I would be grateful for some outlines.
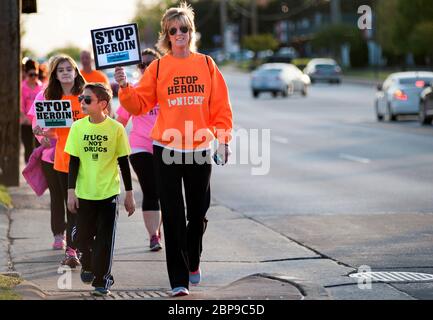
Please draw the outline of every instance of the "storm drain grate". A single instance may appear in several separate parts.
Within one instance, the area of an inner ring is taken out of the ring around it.
[[[131,300],[136,299],[134,300],[155,299],[161,299],[169,297],[169,291],[153,290],[149,290],[147,291],[111,291],[110,295],[103,297],[97,297],[93,296],[90,292],[81,293],[81,298],[85,300]]]
[[[418,273],[408,272],[363,272],[359,273],[350,274],[349,277],[353,278],[373,281],[384,282],[412,282],[429,281],[433,281],[433,274]]]

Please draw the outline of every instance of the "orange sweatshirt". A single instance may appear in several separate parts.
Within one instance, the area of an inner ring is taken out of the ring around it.
[[[79,70],[86,81],[87,82],[96,82],[103,83],[109,85],[110,85],[110,83],[108,77],[102,72],[98,70],[93,70],[93,71],[89,73],[85,73],[84,70]]]
[[[216,137],[220,143],[227,143],[231,140],[232,120],[232,110],[227,87],[223,77],[212,58],[208,57],[208,64],[205,55],[192,52],[188,58],[177,58],[167,54],[159,60],[159,72],[158,68],[158,60],[153,61],[147,69],[136,87],[128,86],[119,90],[119,100],[121,105],[132,114],[136,115],[148,113],[158,102],[160,109],[159,114],[150,137],[158,143],[171,148],[186,150],[209,148],[210,144]]]
[[[69,161],[70,157],[69,154],[65,153],[64,150],[69,133],[70,128],[56,128],[54,130],[57,139],[55,151],[54,165],[54,169],[61,172],[68,173],[69,169]],[[85,116],[82,111],[81,105],[78,101],[78,96],[68,95],[63,96],[61,100],[70,100],[72,105],[73,120],[75,121],[84,117]]]

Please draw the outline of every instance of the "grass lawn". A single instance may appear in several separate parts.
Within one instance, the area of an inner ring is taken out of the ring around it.
[[[5,187],[2,185],[0,185],[0,206],[3,206],[7,208],[11,208],[12,206],[12,200],[8,192],[7,191],[6,187]]]
[[[5,276],[0,274],[0,300],[21,300],[21,297],[17,294],[11,290],[21,282],[20,278]]]
[[[368,80],[375,80],[384,81],[390,74],[394,72],[395,71],[384,70],[380,70],[376,71],[371,69],[347,69],[343,71],[343,76],[355,77]]]

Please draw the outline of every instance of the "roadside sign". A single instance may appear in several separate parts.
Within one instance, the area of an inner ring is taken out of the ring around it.
[[[72,107],[71,101],[67,100],[47,100],[41,101],[35,100],[35,107],[36,123],[42,128],[60,128],[71,127],[73,122]]]
[[[113,68],[117,66],[135,65],[141,63],[141,55],[137,23],[91,30],[92,42],[96,69],[102,69]]]

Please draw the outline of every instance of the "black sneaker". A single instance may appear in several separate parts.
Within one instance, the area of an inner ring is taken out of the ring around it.
[[[90,284],[92,283],[94,279],[94,275],[93,272],[89,271],[84,271],[86,270],[81,269],[80,278],[81,276],[81,281],[86,284]]]

